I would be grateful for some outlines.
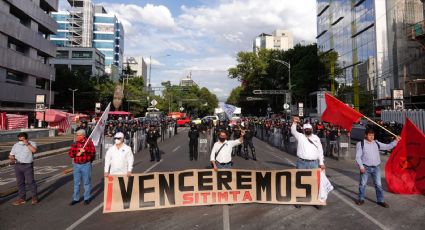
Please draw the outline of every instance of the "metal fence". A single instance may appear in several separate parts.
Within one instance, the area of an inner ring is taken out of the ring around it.
[[[410,119],[418,128],[422,130],[422,132],[425,132],[425,111],[423,110],[404,110],[400,111],[390,110],[383,110],[381,115],[381,119],[386,122],[390,122],[394,121],[398,123],[404,124],[406,117]]]

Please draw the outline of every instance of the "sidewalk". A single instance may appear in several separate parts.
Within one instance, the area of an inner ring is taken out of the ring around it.
[[[73,135],[60,135],[62,136],[50,137],[46,137],[31,139],[30,140],[35,142],[37,143],[38,153],[34,156],[40,155],[44,152],[46,152],[55,150],[67,147],[71,147],[70,146],[73,141],[74,137]],[[0,161],[7,160],[9,154],[12,147],[16,142],[16,141],[11,142],[9,141],[0,141]],[[0,162],[0,166],[1,168],[1,164]]]

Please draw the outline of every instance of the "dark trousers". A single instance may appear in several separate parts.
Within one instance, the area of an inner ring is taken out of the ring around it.
[[[248,151],[249,153],[248,146],[251,150],[252,158],[255,160],[256,159],[255,148],[253,144],[252,140],[247,140],[243,142],[244,147],[245,159],[248,159]]]
[[[32,197],[37,197],[37,186],[34,177],[34,172],[33,163],[28,164],[24,164],[18,163],[15,166],[15,172],[17,181],[18,193],[18,198],[25,199],[26,199],[25,183],[29,186],[32,193]]]
[[[157,143],[151,143],[149,144],[150,148],[150,153],[151,159],[152,161],[156,159],[156,161],[160,161],[160,155],[158,145]]]
[[[195,140],[190,140],[189,142],[189,146],[190,160],[194,160],[193,159],[197,160],[198,156],[198,141],[197,139]]]

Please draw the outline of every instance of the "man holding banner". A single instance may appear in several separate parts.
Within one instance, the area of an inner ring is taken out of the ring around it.
[[[218,171],[218,168],[227,168],[227,169],[231,168],[233,164],[232,159],[232,151],[234,147],[242,144],[243,142],[243,137],[245,133],[242,129],[240,139],[236,140],[226,140],[228,139],[227,132],[223,130],[222,130],[218,133],[218,137],[219,141],[216,142],[213,147],[211,153],[210,157],[211,163],[212,164],[215,171]]]

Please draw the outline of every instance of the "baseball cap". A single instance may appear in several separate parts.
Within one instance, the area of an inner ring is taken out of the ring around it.
[[[119,132],[115,134],[114,137],[115,138],[124,138],[124,134],[121,132]]]
[[[311,124],[307,123],[303,125],[303,129],[312,129],[313,128]]]

